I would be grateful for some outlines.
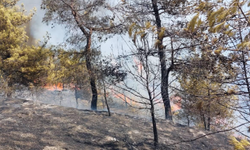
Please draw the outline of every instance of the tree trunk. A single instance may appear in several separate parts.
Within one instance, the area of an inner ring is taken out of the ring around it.
[[[189,127],[190,126],[190,122],[189,115],[190,114],[189,111],[185,113],[185,114],[187,121],[187,126]]]
[[[166,67],[166,58],[163,45],[162,46],[163,38],[158,36],[158,40],[160,41],[160,44],[158,44],[158,53],[160,62],[161,70],[161,93],[164,105],[165,111],[165,119],[172,120],[172,116],[170,102],[168,91],[168,78],[170,70],[168,71]],[[155,20],[157,27],[158,32],[160,32],[162,28],[161,23],[161,21],[159,11],[157,4],[157,0],[152,0],[153,12],[154,12]]]
[[[167,70],[164,86],[166,91],[166,95],[163,99],[165,110],[165,119],[172,120],[172,115],[170,101],[169,94],[169,90],[168,92],[169,88],[168,89],[169,85],[169,80],[168,82],[169,78],[169,75],[172,68],[172,66],[167,69]]]
[[[103,81],[104,95],[104,97],[106,105],[108,112],[109,116],[111,116],[110,108],[109,107],[106,94],[106,89],[105,82]]]
[[[8,82],[6,94],[7,99],[8,98],[12,98],[12,84]]]
[[[96,87],[95,78],[94,76],[93,78],[93,74],[90,78],[90,82],[92,93],[91,110],[92,109],[93,110],[97,110],[97,105],[98,95]]]
[[[247,66],[247,64],[245,56],[244,51],[241,51],[242,58],[241,62],[242,62],[244,75],[243,75],[246,83],[248,95],[248,101],[246,102],[249,110],[249,114],[250,112],[250,87],[248,79],[248,75],[247,71],[248,71],[246,64]],[[241,30],[241,26],[239,26],[239,30],[240,38],[241,43],[243,43],[244,40],[242,34]]]
[[[148,94],[148,96],[150,104],[150,110],[152,122],[153,128],[154,140],[154,144],[155,148],[157,147],[158,143],[158,135],[156,123],[155,116],[154,104],[153,100],[154,100],[152,97],[152,93],[150,89],[150,87],[153,85],[150,85],[150,76],[149,78],[150,74],[148,60],[148,55],[146,55],[145,61],[145,65],[143,66],[145,71],[146,78],[145,79],[146,83],[146,87]],[[153,87],[154,89],[154,86]]]
[[[207,128],[206,119],[204,114],[202,114],[202,118],[204,125],[204,129],[207,130]]]
[[[89,29],[89,32],[86,32],[88,31],[84,29],[84,27],[79,19],[79,17],[76,11],[71,7],[72,15],[73,15],[76,22],[78,26],[82,32],[86,37],[87,41],[87,44],[85,48],[86,56],[85,54],[86,61],[86,65],[88,72],[90,80],[90,83],[92,94],[91,108],[92,110],[96,110],[97,109],[97,105],[98,95],[96,85],[96,80],[94,75],[93,70],[91,63],[91,57],[92,53],[91,52],[92,32],[92,28]]]
[[[156,123],[154,111],[154,107],[153,100],[150,100],[151,110],[150,108],[152,121],[153,126],[154,140],[154,146],[157,146],[158,144],[158,135]]]
[[[208,94],[209,98],[208,108],[206,109],[208,109],[208,113],[207,126],[207,130],[210,131],[211,117],[211,107],[210,109],[211,105],[210,92],[210,90],[208,90]]]
[[[242,62],[243,66],[244,76],[247,88],[248,96],[247,107],[248,105],[249,112],[250,114],[250,85],[249,84],[247,71],[246,62],[244,54],[244,52],[242,52],[242,57],[243,61]]]
[[[207,126],[206,124],[206,121],[204,113],[203,114],[202,109],[200,109],[200,118],[202,123],[203,121],[204,129],[205,131]]]
[[[75,95],[76,103],[76,108],[78,108],[78,96],[79,98],[77,88],[77,84],[75,84],[75,89],[74,87],[75,91]]]
[[[7,92],[6,97],[8,98],[12,98],[12,93],[11,92]]]
[[[190,126],[190,122],[189,115],[185,116],[187,117],[187,124],[189,128]]]
[[[209,116],[208,116],[208,120],[207,120],[207,130],[210,131],[210,125],[211,125],[211,117],[210,117],[210,110],[209,110],[209,112],[208,112],[209,114],[208,114]],[[210,109],[210,108],[209,108]]]
[[[95,77],[91,63],[91,41],[92,31],[91,29],[87,37],[86,54],[86,65],[88,72],[90,80],[91,89],[92,91],[92,95],[91,108],[92,110],[96,110],[97,108],[98,93],[97,92],[96,84],[95,81],[96,83]]]

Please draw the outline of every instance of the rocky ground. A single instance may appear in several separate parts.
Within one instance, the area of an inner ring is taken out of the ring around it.
[[[135,117],[113,113],[111,117],[107,116],[107,112],[97,112],[85,110],[79,110],[72,108],[57,106],[19,99],[2,99],[0,102],[0,150],[90,150],[114,149],[121,150],[130,149],[147,150],[155,149],[153,143],[152,126],[150,120],[142,119]],[[227,136],[223,134],[219,134],[208,136],[192,142],[182,142],[178,144],[171,144],[181,141],[195,138],[206,134],[206,132],[196,129],[174,124],[164,120],[157,120],[158,125],[159,141],[160,143],[157,149],[201,150],[220,150],[229,150],[234,148],[229,145]]]

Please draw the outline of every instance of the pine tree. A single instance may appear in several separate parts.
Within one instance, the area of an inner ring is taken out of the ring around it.
[[[111,22],[114,17],[112,11],[110,11],[111,7],[107,3],[106,1],[102,0],[95,0],[91,1],[83,0],[84,1],[76,0],[43,0],[41,7],[46,10],[46,12],[43,20],[47,23],[53,22],[61,25],[65,25],[69,32],[67,42],[72,45],[76,46],[78,48],[80,47],[79,53],[78,53],[81,58],[85,58],[86,66],[89,76],[89,81],[92,93],[91,109],[96,110],[97,108],[98,93],[96,83],[96,79],[95,72],[93,64],[93,60],[95,60],[94,46],[93,42],[98,39],[99,40],[104,40],[107,38],[102,38],[112,33],[116,33],[116,27],[118,27]]]
[[[229,106],[235,105],[238,99],[231,95],[235,90],[236,90],[234,86],[228,86],[220,82],[223,78],[222,74],[226,74],[226,72],[223,72],[223,67],[216,63],[211,56],[209,59],[204,58],[208,56],[203,56],[200,58],[197,56],[189,60],[191,61],[190,67],[186,65],[184,70],[180,74],[179,81],[182,93],[179,90],[180,95],[183,99],[181,103],[183,113],[177,115],[183,115],[183,119],[186,117],[188,124],[192,124],[199,125],[203,126],[205,130],[220,129],[224,128],[228,125],[230,125],[229,122],[232,121],[233,114],[233,110],[229,109]]]
[[[249,117],[250,107],[250,99],[249,68],[249,46],[250,48],[249,39],[249,27],[250,23],[249,19],[250,15],[249,7],[250,5],[249,1],[237,0],[232,0],[226,2],[220,1],[216,2],[210,1],[201,1],[197,2],[196,6],[197,14],[188,25],[186,30],[188,35],[196,42],[201,44],[193,49],[198,49],[209,52],[214,55],[218,58],[224,63],[220,63],[225,66],[229,63],[233,68],[232,70],[230,66],[225,67],[231,69],[228,73],[221,74],[221,76],[225,78],[219,82],[227,83],[233,85],[237,87],[236,91],[231,92],[227,92],[239,97],[239,104],[237,105],[231,106],[231,108],[239,112],[243,116],[242,119],[248,122],[247,118]]]
[[[48,69],[46,65],[47,59],[47,55],[50,55],[50,50],[44,48],[44,46],[27,46],[27,42],[28,38],[25,31],[25,24],[29,22],[34,14],[33,12],[28,15],[24,15],[26,14],[24,6],[19,7],[15,5],[17,1],[0,1],[0,54],[0,69],[1,81],[3,82],[2,87],[8,97],[11,97],[12,92],[15,90],[15,87],[23,85],[27,86],[32,85],[37,85],[41,83],[42,79],[46,74],[46,70]]]

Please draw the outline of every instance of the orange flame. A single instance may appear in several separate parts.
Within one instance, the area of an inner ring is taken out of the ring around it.
[[[142,62],[138,60],[135,58],[134,59],[134,63],[137,65],[138,69],[138,73],[141,74],[143,69]]]
[[[111,95],[116,98],[120,99],[128,104],[132,106],[136,106],[138,104],[130,98],[124,94],[119,93],[115,92],[112,88],[111,93]]]
[[[127,97],[123,94],[113,93],[114,97],[117,98],[118,98],[124,101],[125,102],[129,103],[127,104],[132,104],[132,103],[131,99]]]
[[[171,104],[172,108],[171,106],[173,112],[176,111],[180,110],[181,108],[181,102],[182,98],[178,96],[174,96],[170,98],[171,100]]]
[[[63,84],[61,83],[57,83],[59,84],[47,84],[43,87],[46,89],[50,91],[58,90],[61,91],[63,90]]]

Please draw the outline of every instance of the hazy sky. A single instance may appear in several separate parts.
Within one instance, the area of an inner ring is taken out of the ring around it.
[[[47,35],[46,34],[46,32],[50,33],[51,37],[50,43],[53,44],[58,44],[62,42],[63,42],[65,31],[64,33],[64,28],[60,26],[56,26],[56,27],[52,29],[51,27],[46,25],[47,24],[42,23],[42,19],[44,14],[44,11],[40,9],[41,0],[20,0],[18,4],[19,4],[23,3],[27,12],[28,12],[34,8],[35,7],[37,11],[36,12],[32,20],[31,21],[31,35],[35,38],[39,40],[43,40],[43,36]]]
[[[20,0],[18,3],[19,6],[22,2],[24,4],[25,8],[27,11],[28,12],[34,8],[35,7],[36,8],[36,12],[31,22],[31,29],[30,34],[35,38],[39,40],[43,40],[43,36],[45,36],[47,31],[50,34],[51,38],[49,42],[49,43],[53,45],[57,45],[61,43],[65,40],[65,31],[63,26],[57,25],[56,24],[54,28],[52,28],[44,23],[42,23],[42,19],[45,11],[40,9],[40,5],[42,0]],[[121,36],[115,36],[114,38],[110,39],[104,43],[101,44],[101,50],[103,55],[109,55],[110,53],[114,53],[116,56],[119,52],[117,51],[121,51],[128,48],[126,44]],[[129,40],[127,39],[129,38],[125,37],[126,40]]]

